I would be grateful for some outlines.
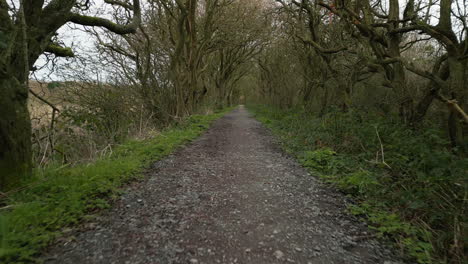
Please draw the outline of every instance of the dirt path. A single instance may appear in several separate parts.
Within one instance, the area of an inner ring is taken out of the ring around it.
[[[193,143],[164,160],[155,164],[146,180],[132,184],[120,200],[94,224],[88,224],[85,230],[76,231],[71,241],[63,240],[46,255],[46,263],[316,263],[397,263],[391,253],[376,241],[367,238],[369,234],[364,225],[344,212],[345,199],[338,193],[320,184],[292,159],[281,151],[268,131],[241,106],[215,123],[207,133]]]

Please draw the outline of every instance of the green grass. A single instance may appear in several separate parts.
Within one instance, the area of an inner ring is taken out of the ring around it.
[[[152,139],[141,141],[129,141],[117,147],[111,156],[101,159],[89,164],[85,164],[70,168],[49,168],[36,172],[34,178],[30,183],[30,188],[11,194],[4,200],[0,214],[0,263],[21,263],[38,262],[37,257],[41,250],[61,235],[61,231],[82,221],[91,213],[99,209],[109,207],[109,202],[114,198],[118,197],[121,191],[120,187],[130,180],[141,177],[145,168],[152,163],[163,158],[182,145],[196,138],[209,127],[212,121],[222,116],[225,112],[208,115],[193,115],[177,125],[167,129]]]
[[[431,128],[429,124],[417,129],[411,129],[399,123],[398,118],[375,116],[368,113],[332,111],[320,118],[300,108],[283,110],[272,107],[254,105],[247,108],[279,137],[286,151],[297,157],[298,161],[311,172],[354,198],[357,203],[349,208],[350,212],[367,218],[378,236],[390,238],[403,253],[414,261],[421,263],[467,263],[465,252],[468,242],[467,226],[468,190],[468,159],[462,155],[455,155],[450,149],[447,141],[441,131]]]

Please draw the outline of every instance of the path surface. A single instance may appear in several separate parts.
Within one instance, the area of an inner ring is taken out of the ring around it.
[[[46,263],[248,263],[310,263],[314,264],[349,263],[398,263],[389,251],[375,240],[369,239],[370,235],[363,224],[345,213],[345,200],[342,195],[320,184],[291,158],[283,153],[269,132],[241,106],[216,122],[203,136],[188,146],[178,151],[163,161],[154,164],[146,180],[132,184],[112,209],[101,215],[100,219],[73,233],[73,239],[63,239],[46,254]]]

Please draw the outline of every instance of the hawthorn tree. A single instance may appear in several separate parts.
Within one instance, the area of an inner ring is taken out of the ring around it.
[[[126,24],[120,24],[104,18],[84,15],[84,11],[88,10],[93,4],[91,0],[24,0],[8,2],[4,0],[0,0],[0,191],[10,188],[16,184],[23,178],[31,174],[32,167],[31,154],[31,123],[27,106],[29,73],[33,68],[39,56],[45,53],[50,53],[60,57],[72,57],[73,53],[71,49],[60,45],[57,36],[57,30],[67,23],[74,23],[79,25],[95,27],[102,27],[114,33],[122,35],[136,32],[141,20],[140,1],[136,0],[131,4],[125,1],[103,0],[106,4],[133,12],[133,18]]]
[[[333,80],[338,93],[329,96],[330,89],[323,89],[321,113],[327,106],[331,97],[346,110],[352,102],[354,85],[362,86],[364,80],[373,80],[372,88],[366,88],[370,95],[376,95],[377,77],[382,87],[389,88],[388,91],[378,90],[388,95],[385,102],[375,98],[371,100],[371,96],[363,96],[369,101],[380,104],[386,108],[385,112],[396,110],[403,123],[413,126],[420,125],[434,101],[442,102],[448,109],[438,108],[440,113],[448,112],[446,128],[453,147],[462,148],[466,152],[468,116],[466,112],[468,91],[466,87],[468,64],[468,26],[467,22],[468,8],[463,0],[424,1],[418,0],[399,1],[395,0],[384,1],[368,0],[350,1],[328,0],[275,0],[278,4],[278,10],[284,14],[281,20],[292,42],[304,42],[304,47],[297,46],[306,54],[300,56],[311,58],[301,62],[305,69],[320,68],[323,77],[309,75],[303,78],[319,80],[315,86],[321,87],[329,80]],[[438,50],[424,59],[414,52],[417,45]],[[416,77],[428,87],[421,94],[413,81]],[[305,89],[305,98],[309,99],[311,89]],[[308,65],[312,59],[319,63]],[[316,94],[315,98],[321,97]]]
[[[468,116],[465,111],[467,104],[466,78],[468,55],[468,25],[466,19],[468,12],[465,1],[446,0],[425,2],[412,0],[407,1],[402,17],[399,10],[403,9],[398,0],[388,0],[388,8],[380,1],[367,0],[354,2],[348,1],[333,1],[333,6],[319,0],[318,4],[339,17],[354,28],[353,35],[366,39],[374,54],[373,61],[368,65],[373,68],[379,68],[385,75],[396,94],[401,116],[406,123],[421,121],[434,98],[448,105],[449,113],[447,128],[453,146],[466,147],[466,124],[468,124]],[[406,47],[418,42],[430,40],[436,41],[444,53],[435,60],[432,71],[413,65],[404,55],[403,51]],[[414,106],[412,91],[407,83],[407,74],[406,70],[429,80],[430,86],[425,96]],[[424,36],[411,41],[402,42],[410,33]],[[430,22],[434,13],[438,18],[436,24]]]

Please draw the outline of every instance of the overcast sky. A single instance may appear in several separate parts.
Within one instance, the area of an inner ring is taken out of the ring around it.
[[[68,68],[84,67],[83,63],[79,63],[79,59],[91,59],[96,56],[94,47],[95,43],[95,39],[84,31],[84,27],[76,24],[68,23],[60,28],[58,31],[59,40],[63,41],[65,47],[71,47],[74,52],[79,58],[56,58],[53,63],[49,62],[44,54],[41,56],[35,65],[39,70],[35,71],[33,77],[43,81],[61,81],[65,77],[63,76]],[[108,18],[111,16],[109,14],[112,10],[112,8],[102,0],[92,0],[93,4],[92,7],[87,14],[90,15]],[[98,78],[92,70],[88,71],[89,78],[94,79]],[[94,71],[96,69],[98,65],[94,65]],[[49,58],[54,58],[52,54]],[[92,67],[92,65],[88,65],[87,67]]]
[[[93,54],[94,39],[82,30],[84,27],[71,24],[68,24],[59,29],[58,33],[61,41],[68,47],[71,47],[73,50],[79,57],[90,58],[96,57],[96,54]],[[41,69],[34,73],[33,79],[35,78],[46,81],[63,80],[63,72],[67,67],[65,65],[72,67],[78,67],[82,70],[83,65],[76,63],[77,59],[70,59],[58,58],[54,60],[54,63],[47,63],[46,57],[44,55],[36,62],[36,67]],[[92,15],[109,18],[112,7],[104,2],[103,0],[91,0],[93,4],[91,9],[89,10],[88,15]],[[93,70],[88,71],[87,76],[92,79],[97,79],[99,65],[94,64]],[[459,6],[466,14],[467,8],[464,4],[466,0],[457,0]],[[400,0],[400,4],[403,10],[406,5],[407,0]],[[18,6],[19,0],[9,0],[10,4]],[[437,14],[438,7],[433,7],[431,14]],[[437,17],[434,16],[431,20],[433,24],[437,22]],[[106,74],[104,73],[100,73],[100,78]],[[454,3],[455,10],[458,6]],[[387,0],[383,0],[384,6]],[[53,65],[55,65],[55,69],[51,69]],[[89,65],[86,67],[92,67],[93,65]],[[51,1],[50,0],[45,2],[47,3]]]

